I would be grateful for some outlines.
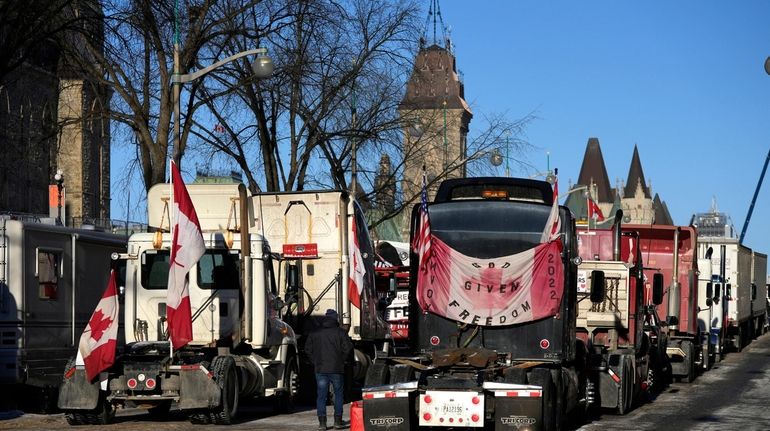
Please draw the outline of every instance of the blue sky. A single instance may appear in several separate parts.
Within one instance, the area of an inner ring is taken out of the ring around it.
[[[742,227],[770,144],[770,78],[762,67],[770,52],[770,2],[754,0],[739,1],[494,1],[477,3],[446,1],[440,3],[444,24],[449,27],[459,70],[463,72],[466,98],[476,114],[470,132],[485,113],[498,112],[517,119],[534,110],[538,118],[527,129],[527,140],[538,148],[527,156],[541,171],[546,169],[546,151],[550,152],[551,167],[558,167],[561,185],[576,181],[588,137],[599,137],[611,183],[627,177],[634,144],[638,145],[645,176],[668,206],[676,224],[688,224],[693,212],[707,211],[714,195],[721,210],[730,214],[739,233]],[[744,243],[758,251],[770,253],[770,178],[765,178]]]
[[[528,126],[526,139],[537,148],[526,156],[541,171],[546,169],[546,151],[550,152],[551,166],[559,168],[562,186],[576,180],[588,137],[599,137],[611,182],[626,179],[634,144],[638,146],[646,178],[668,206],[676,224],[688,224],[692,212],[707,211],[714,195],[721,210],[730,214],[737,230],[741,229],[770,144],[770,77],[763,70],[764,59],[770,54],[770,2],[757,0],[727,1],[588,1],[490,0],[478,2],[444,1],[440,3],[444,25],[449,26],[459,69],[464,75],[466,97],[475,114],[470,131],[481,130],[485,114],[504,113],[512,120],[534,111],[538,118]],[[770,253],[770,177],[758,198],[745,243],[758,251]],[[139,175],[133,177],[130,219],[139,221],[146,217]],[[113,218],[125,218],[127,202],[121,197],[113,199]],[[113,161],[113,187],[120,187],[117,181],[124,176],[125,159]],[[513,172],[526,176],[534,172]]]

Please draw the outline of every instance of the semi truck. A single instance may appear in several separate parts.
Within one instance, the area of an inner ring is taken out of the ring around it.
[[[546,182],[526,179],[486,177],[444,180],[424,213],[416,205],[411,218],[411,244],[419,237],[423,246],[431,241],[430,256],[412,251],[410,258],[409,301],[409,352],[402,356],[378,357],[368,371],[363,392],[363,416],[366,429],[410,430],[425,427],[456,427],[508,429],[556,429],[568,415],[586,408],[595,398],[586,374],[587,349],[575,334],[577,248],[574,221],[568,209],[556,206],[551,185]],[[550,227],[551,214],[557,215],[560,224],[559,241],[540,243],[545,229]],[[519,277],[512,271],[528,259],[538,262],[534,264]]]
[[[703,370],[709,369],[716,363],[721,361],[722,354],[720,341],[721,337],[723,311],[721,297],[718,293],[720,286],[719,269],[714,265],[712,258],[714,251],[712,247],[702,251],[697,259],[698,271],[698,324],[699,330],[702,335],[703,355]]]
[[[654,315],[654,306],[660,304],[662,297],[662,274],[654,274],[649,305],[645,283],[645,269],[643,265],[639,236],[635,231],[621,231],[622,211],[618,210],[612,229],[578,229],[580,255],[583,260],[578,267],[578,298],[577,335],[589,349],[590,380],[597,385],[598,403],[602,408],[615,410],[618,414],[625,414],[649,391],[660,386],[659,382],[666,367],[665,350],[656,346],[663,338]]]
[[[671,373],[674,378],[690,382],[696,377],[698,369],[708,364],[708,347],[698,324],[698,298],[697,235],[694,228],[687,226],[654,225],[638,225],[626,224],[623,229],[630,232],[637,232],[641,248],[642,264],[651,270],[664,276],[665,293],[662,303],[657,306],[657,312],[664,320],[664,329],[667,333],[667,344],[665,348],[671,364]]]
[[[126,236],[84,228],[75,228],[57,225],[55,220],[28,215],[0,215],[0,368],[0,383],[3,387],[4,398],[15,403],[22,399],[30,398],[45,411],[56,407],[56,396],[61,379],[61,371],[69,358],[75,354],[78,340],[107,284],[110,268],[110,257],[113,252],[126,252]]]
[[[249,224],[253,230],[261,232],[275,250],[281,252],[281,259],[274,262],[275,271],[279,278],[278,289],[289,309],[284,318],[294,329],[298,337],[299,347],[302,352],[306,336],[318,326],[327,309],[335,309],[341,318],[342,327],[346,329],[354,344],[353,366],[349,371],[349,380],[363,380],[368,366],[377,355],[392,348],[392,339],[389,325],[385,318],[385,309],[395,294],[395,288],[385,284],[379,291],[375,282],[374,250],[362,209],[356,200],[347,192],[338,190],[257,194],[251,198]],[[307,382],[308,395],[314,394],[312,366],[308,358],[302,353],[302,382]]]
[[[126,331],[124,345],[119,345],[116,361],[104,375],[92,382],[86,381],[84,369],[73,361],[67,365],[60,392],[59,405],[70,424],[103,424],[111,421],[117,407],[142,407],[157,415],[166,413],[173,401],[187,413],[192,423],[230,424],[236,416],[243,397],[273,397],[277,409],[290,410],[297,391],[299,368],[297,341],[293,329],[279,318],[284,305],[278,294],[273,268],[273,255],[265,237],[249,230],[249,201],[243,184],[190,184],[188,190],[199,219],[206,251],[189,272],[189,292],[192,315],[192,341],[180,349],[172,349],[168,340],[166,305],[170,249],[173,240],[169,232],[170,186],[162,184],[152,187],[148,193],[148,219],[152,232],[136,233],[129,238],[127,252],[113,256],[126,264],[125,293],[121,299]]]

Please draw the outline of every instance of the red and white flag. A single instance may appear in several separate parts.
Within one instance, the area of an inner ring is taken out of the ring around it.
[[[516,254],[491,258],[478,258],[462,254],[434,236],[429,265],[420,266],[417,282],[417,297],[422,310],[461,322],[482,326],[503,326],[526,322],[552,316],[558,313],[564,289],[564,271],[561,256],[562,243],[559,239],[541,244]]]
[[[595,218],[599,221],[603,221],[605,218],[600,208],[596,202],[589,197],[588,200],[588,216],[589,220]]]
[[[173,348],[178,349],[182,347],[192,340],[192,324],[188,274],[191,268],[205,252],[205,246],[196,212],[176,164],[172,160],[171,165],[172,174],[174,217],[173,237],[170,255],[167,300],[167,314],[169,335]]]
[[[541,243],[551,242],[559,238],[561,227],[560,223],[558,199],[558,178],[556,178],[554,182],[553,198],[553,202],[550,214],[541,237]]]
[[[116,284],[116,274],[112,269],[107,287],[103,295],[91,317],[79,341],[78,356],[78,364],[81,358],[85,366],[87,380],[91,381],[103,371],[109,368],[115,361],[117,342],[119,310],[119,305]]]
[[[351,230],[348,237],[350,269],[349,269],[348,292],[349,301],[356,307],[361,308],[361,294],[363,289],[366,272],[363,259],[358,240],[356,218],[355,213],[351,219]]]

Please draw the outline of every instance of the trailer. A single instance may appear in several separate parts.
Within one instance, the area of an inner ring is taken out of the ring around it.
[[[410,257],[409,318],[409,353],[402,356],[378,357],[368,372],[363,393],[363,415],[366,429],[410,430],[426,427],[453,427],[548,430],[557,429],[569,414],[585,409],[594,399],[585,372],[586,348],[575,336],[577,242],[572,218],[568,208],[558,207],[560,242],[540,242],[555,204],[550,184],[541,181],[507,178],[448,179],[441,184],[425,218],[421,217],[419,205],[413,210],[411,228],[412,244],[417,236],[424,246],[430,224],[431,256],[423,263],[414,251]],[[512,273],[520,263],[514,256],[526,260],[530,256],[543,264],[523,279]],[[458,265],[449,278],[439,266]]]
[[[578,297],[577,336],[588,346],[591,377],[598,389],[599,406],[625,414],[650,391],[660,387],[667,365],[664,348],[659,348],[657,344],[667,337],[661,335],[657,320],[651,314],[662,299],[662,276],[655,274],[651,292],[654,299],[649,306],[646,297],[645,275],[638,232],[621,230],[622,211],[618,211],[612,229],[578,229],[580,255],[583,261],[578,267]]]
[[[342,327],[347,329],[354,345],[353,366],[347,371],[350,379],[362,381],[369,365],[376,356],[392,348],[391,330],[385,318],[385,309],[395,295],[395,286],[389,292],[387,284],[379,291],[375,282],[374,249],[361,207],[346,191],[330,190],[297,192],[263,193],[251,197],[249,222],[252,230],[262,232],[275,250],[281,252],[281,260],[275,262],[275,270],[279,278],[278,289],[288,306],[285,318],[297,334],[301,353],[307,335],[317,328],[327,309],[335,309],[341,318]],[[310,360],[302,354],[302,382],[313,382],[314,376]],[[303,393],[314,396],[314,385],[309,383]],[[351,387],[346,392],[349,397]]]
[[[30,392],[46,411],[55,406],[55,396],[61,381],[61,371],[69,358],[74,355],[80,335],[87,323],[106,286],[110,271],[111,253],[126,251],[126,237],[92,229],[64,227],[35,217],[2,215],[0,219],[0,328],[0,383],[3,387],[3,393],[11,401],[17,402],[24,397],[18,395]]]
[[[738,243],[737,239],[729,237],[700,237],[698,244],[698,255],[704,255],[710,246],[715,253],[719,249],[719,254],[712,257],[712,264],[720,268],[718,282],[715,287],[715,295],[719,297],[722,304],[722,321],[723,325],[720,342],[720,352],[724,353],[728,347],[736,351],[741,351],[753,337],[752,290],[751,286],[752,274],[752,250]]]
[[[103,424],[111,421],[116,408],[140,407],[148,409],[153,416],[165,414],[173,402],[188,413],[191,423],[230,424],[237,415],[241,398],[250,397],[272,397],[278,410],[289,411],[297,394],[299,369],[297,342],[292,328],[280,319],[284,304],[278,296],[273,269],[271,249],[264,237],[249,230],[247,189],[241,184],[190,184],[187,188],[198,215],[205,245],[205,253],[189,272],[189,293],[192,315],[192,341],[180,349],[171,349],[166,318],[166,305],[171,238],[168,232],[170,186],[161,184],[152,187],[148,194],[149,225],[156,231],[133,234],[128,241],[128,252],[118,257],[126,263],[126,282],[122,305],[126,328],[125,345],[120,345],[115,364],[107,370],[106,378],[92,382],[85,381],[85,369],[72,363],[66,369],[60,393],[59,405],[70,424]]]

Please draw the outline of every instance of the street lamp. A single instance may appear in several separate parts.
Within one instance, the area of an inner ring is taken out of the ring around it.
[[[267,48],[257,48],[241,52],[226,58],[204,68],[188,74],[181,74],[179,56],[180,58],[180,51],[178,37],[174,44],[173,71],[172,82],[174,86],[173,91],[174,119],[174,148],[173,159],[178,165],[182,156],[180,148],[181,137],[180,132],[180,98],[181,84],[193,81],[226,64],[246,56],[253,55],[257,55],[256,59],[251,65],[254,76],[258,79],[270,78],[274,70],[274,65],[271,58],[267,54]]]
[[[62,218],[62,197],[64,178],[63,172],[61,169],[57,169],[55,176],[54,174],[54,179],[56,183],[57,189],[57,225],[63,225]]]

